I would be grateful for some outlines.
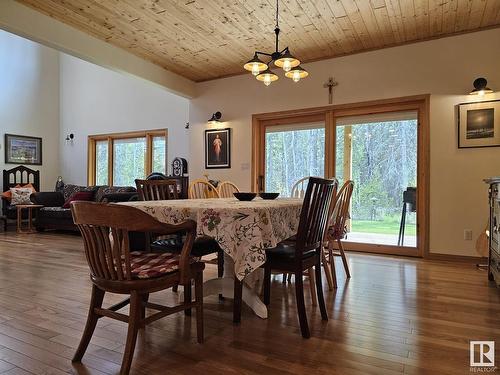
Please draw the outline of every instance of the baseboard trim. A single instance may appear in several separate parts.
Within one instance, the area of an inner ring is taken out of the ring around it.
[[[471,256],[455,255],[451,254],[433,253],[429,253],[425,258],[425,259],[434,260],[438,260],[458,262],[473,263],[487,263],[488,261],[486,257]]]

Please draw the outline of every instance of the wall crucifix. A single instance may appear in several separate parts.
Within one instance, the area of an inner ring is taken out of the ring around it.
[[[328,98],[328,102],[329,104],[333,104],[333,87],[337,86],[338,84],[339,83],[335,81],[333,77],[330,77],[326,83],[324,83],[323,87],[326,88],[328,88],[329,97]]]

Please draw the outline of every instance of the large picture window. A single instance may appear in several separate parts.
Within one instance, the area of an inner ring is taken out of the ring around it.
[[[134,180],[138,178],[144,178],[152,172],[166,173],[167,137],[167,130],[152,130],[135,132],[93,135],[88,137],[88,185],[134,186]]]

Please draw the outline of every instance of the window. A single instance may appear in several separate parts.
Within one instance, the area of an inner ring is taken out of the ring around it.
[[[307,176],[324,176],[324,156],[325,134],[324,122],[316,122],[314,123],[303,123],[291,125],[278,126],[270,126],[266,127],[265,136],[265,191],[272,192],[278,192],[283,196],[290,196],[291,192],[291,188],[296,181]]]
[[[94,144],[96,149],[95,151],[96,159],[95,176],[96,182],[95,180],[96,185],[108,185],[108,143],[107,139],[102,141],[98,141]]]
[[[124,186],[133,185],[136,178],[141,178],[145,177],[146,141],[145,137],[140,138],[118,139],[113,142],[113,184],[117,186]]]
[[[89,136],[88,175],[88,181],[89,185],[135,186],[134,180],[138,178],[144,178],[152,172],[157,172],[166,173],[167,137],[167,130],[154,130],[148,131],[125,133],[109,134]]]
[[[165,136],[154,136],[152,139],[152,171],[157,172],[166,173],[166,140]]]

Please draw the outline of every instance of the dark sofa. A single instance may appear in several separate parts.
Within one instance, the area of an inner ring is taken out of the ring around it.
[[[39,204],[45,206],[38,211],[35,223],[36,229],[40,231],[47,229],[68,230],[79,231],[73,221],[70,209],[62,207],[67,199],[75,193],[81,191],[88,191],[93,193],[93,201],[98,202],[121,202],[133,200],[137,200],[137,195],[135,187],[92,186],[91,187],[66,184],[62,191],[52,192],[38,192],[31,195],[31,199],[34,204]]]

